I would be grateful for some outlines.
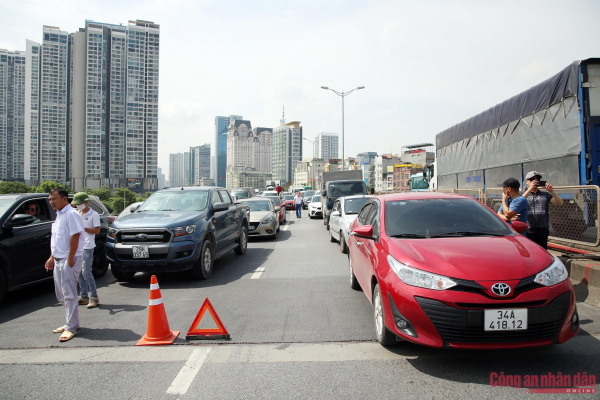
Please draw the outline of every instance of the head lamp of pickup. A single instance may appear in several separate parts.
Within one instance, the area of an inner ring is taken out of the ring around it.
[[[190,226],[185,226],[170,228],[170,229],[174,234],[175,237],[183,236],[186,235],[191,234],[195,232],[195,226],[193,225],[188,225]]]
[[[107,236],[110,238],[114,239],[116,234],[117,234],[118,230],[118,229],[113,228],[109,228],[108,231]]]

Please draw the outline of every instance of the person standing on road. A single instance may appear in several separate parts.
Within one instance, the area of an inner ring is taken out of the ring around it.
[[[545,186],[540,186],[542,175],[536,171],[531,171],[526,174],[526,182],[528,189],[524,192],[522,196],[527,199],[528,207],[528,217],[527,221],[530,227],[526,237],[546,249],[547,249],[548,238],[549,234],[549,203],[553,204],[557,206],[562,206],[563,202],[559,195],[555,193],[552,185],[546,182]],[[547,192],[540,191],[541,187],[545,188]]]
[[[296,216],[297,218],[301,218],[302,202],[302,196],[300,192],[297,192],[295,197],[294,200],[295,208],[296,212]]]
[[[275,189],[278,195],[280,195],[282,191],[282,188],[278,183]]]
[[[79,214],[83,221],[85,242],[83,254],[83,267],[78,280],[80,288],[80,293],[78,301],[78,305],[87,305],[87,308],[95,308],[99,303],[96,285],[93,274],[93,255],[95,246],[95,235],[100,233],[100,227],[101,227],[99,214],[87,206],[90,199],[88,194],[84,192],[80,192],[75,195],[71,204],[75,206],[79,212]]]
[[[502,204],[498,211],[498,214],[504,221],[508,222],[516,220],[527,222],[528,208],[526,199],[520,195],[519,191],[520,185],[519,181],[514,178],[507,178],[502,185],[503,190],[502,199]],[[524,235],[526,233],[520,233]]]
[[[47,271],[54,270],[55,293],[58,300],[65,308],[66,324],[53,330],[54,333],[61,333],[60,342],[64,342],[73,338],[79,326],[79,318],[77,300],[77,281],[83,265],[84,229],[82,220],[75,209],[70,206],[68,200],[68,190],[61,188],[55,188],[49,192],[49,201],[51,206],[56,212],[56,219],[52,225],[51,238],[51,255],[45,264]]]

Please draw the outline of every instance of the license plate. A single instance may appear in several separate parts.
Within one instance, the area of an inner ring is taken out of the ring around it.
[[[149,258],[149,253],[148,246],[133,246],[133,258]]]
[[[492,310],[484,310],[484,323],[485,331],[502,331],[523,330],[527,329],[528,309],[494,309]]]

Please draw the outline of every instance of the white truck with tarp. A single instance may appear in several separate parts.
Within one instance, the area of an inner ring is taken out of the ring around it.
[[[535,86],[467,120],[436,134],[436,158],[435,173],[430,177],[437,187],[431,189],[461,192],[477,196],[495,210],[499,207],[502,182],[508,178],[518,178],[523,188],[526,172],[539,171],[545,180],[554,185],[565,202],[564,207],[551,206],[550,231],[551,239],[559,242],[584,244],[590,246],[598,246],[598,186],[600,182],[600,87],[600,59],[594,58],[572,63],[555,75]]]

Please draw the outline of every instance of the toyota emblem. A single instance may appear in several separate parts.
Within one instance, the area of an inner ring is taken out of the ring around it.
[[[491,289],[494,294],[498,296],[506,296],[511,293],[511,289],[509,285],[505,283],[496,283],[492,285]]]
[[[148,235],[146,234],[141,233],[139,234],[138,234],[134,237],[138,240],[144,240],[148,238]]]

